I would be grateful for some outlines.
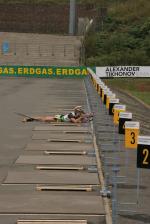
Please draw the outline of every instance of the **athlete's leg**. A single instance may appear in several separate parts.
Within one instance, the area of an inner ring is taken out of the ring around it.
[[[55,122],[56,120],[57,119],[53,116],[34,116],[36,117],[28,118],[23,119],[23,122],[30,122],[35,121],[48,122]]]
[[[39,121],[46,122],[52,122],[56,121],[55,117],[53,116],[41,116],[39,117],[34,117],[34,119]]]

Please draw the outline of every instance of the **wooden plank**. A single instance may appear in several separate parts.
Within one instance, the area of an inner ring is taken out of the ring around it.
[[[85,167],[83,166],[59,166],[55,165],[57,166],[36,166],[36,169],[39,170],[76,170],[81,171],[85,169]]]
[[[87,151],[53,151],[48,150],[44,151],[44,154],[47,155],[86,155],[87,153]]]
[[[19,220],[18,219],[17,224],[87,224],[87,220]]]
[[[61,123],[58,122],[54,122],[50,124],[53,126],[57,126],[58,128],[58,126],[63,127],[61,126],[68,127],[66,126],[71,127],[78,127],[76,126],[81,127],[81,126],[79,123],[78,125],[73,123],[65,122],[67,123],[59,122]]]
[[[50,185],[52,186],[45,185],[47,186],[36,186],[36,190],[41,191],[84,191],[91,192],[93,189],[92,190],[92,186],[88,185],[89,186],[85,186],[71,185],[66,185],[62,186],[62,185],[60,186],[56,185],[58,186],[54,185],[56,186],[52,185],[54,186]]]
[[[67,130],[69,131],[66,130],[64,131],[63,132],[63,133],[68,134],[87,134],[85,133],[89,134],[92,133],[88,130]]]
[[[76,143],[80,143],[84,142],[84,140],[74,139],[47,139],[48,142],[69,142]],[[37,138],[33,138],[33,140],[39,139],[40,140],[47,140],[45,139],[41,138],[43,139]]]

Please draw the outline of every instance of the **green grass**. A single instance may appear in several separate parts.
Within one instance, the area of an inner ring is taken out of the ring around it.
[[[150,80],[149,78],[145,79],[144,78],[134,79],[125,79],[119,78],[121,79],[110,79],[105,80],[105,82],[108,86],[112,87],[129,92],[130,93],[134,96],[135,96],[147,104],[150,105]]]
[[[150,92],[144,91],[146,92],[141,92],[131,91],[132,94],[147,104],[150,105]]]

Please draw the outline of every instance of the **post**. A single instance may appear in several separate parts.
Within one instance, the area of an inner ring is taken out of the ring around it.
[[[69,35],[75,35],[76,31],[76,0],[70,0],[70,9],[69,24]]]
[[[113,188],[112,189],[112,222],[113,224],[117,224],[118,222],[118,205],[117,190],[117,178],[119,170],[119,168],[114,166],[112,170],[113,174],[112,179]]]

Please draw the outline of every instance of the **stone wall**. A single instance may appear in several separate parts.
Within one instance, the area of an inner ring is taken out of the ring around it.
[[[69,23],[68,25],[69,17],[69,5],[41,4],[43,5],[33,4],[0,4],[0,32],[9,32],[42,33],[56,33],[66,34],[68,33],[68,29]],[[93,8],[80,5],[77,9],[77,17],[90,17],[95,16],[96,12]]]

